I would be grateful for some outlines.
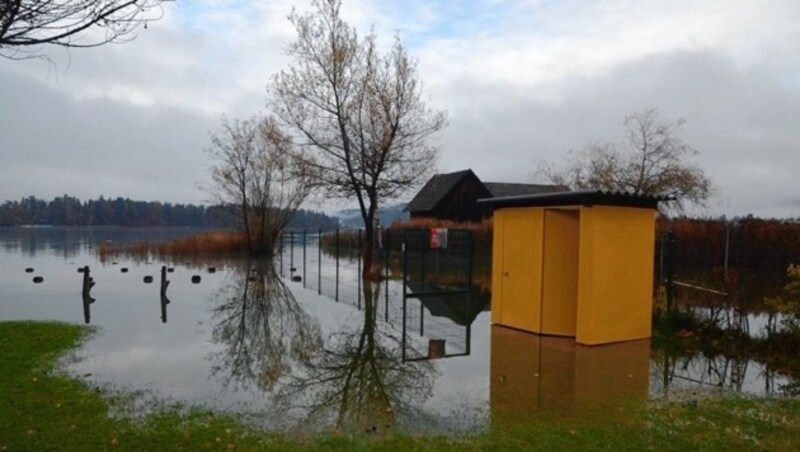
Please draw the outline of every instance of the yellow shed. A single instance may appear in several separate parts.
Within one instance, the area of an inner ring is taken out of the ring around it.
[[[479,200],[493,207],[492,323],[540,334],[575,337],[578,343],[592,345],[647,338],[651,336],[655,226],[658,202],[669,197],[597,191],[565,192]]]

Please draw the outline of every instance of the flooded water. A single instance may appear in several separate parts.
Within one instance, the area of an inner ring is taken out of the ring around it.
[[[651,348],[650,340],[598,347],[581,347],[569,339],[536,336],[490,325],[489,296],[477,290],[470,293],[404,297],[401,279],[363,285],[358,279],[358,261],[341,259],[338,264],[311,242],[303,250],[298,243],[274,267],[269,262],[241,260],[183,263],[120,261],[101,263],[93,253],[98,244],[167,239],[193,232],[186,229],[42,228],[0,230],[0,320],[56,320],[98,326],[96,332],[65,365],[68,372],[101,387],[141,394],[141,399],[235,414],[266,429],[308,433],[337,427],[376,431],[394,428],[412,432],[455,434],[480,431],[522,413],[563,412],[613,400],[668,397],[720,390],[779,396],[797,382],[756,361],[692,354],[672,357]],[[83,266],[89,266],[94,285],[87,297],[82,296]],[[162,292],[161,266],[175,270],[163,273],[168,283]]]

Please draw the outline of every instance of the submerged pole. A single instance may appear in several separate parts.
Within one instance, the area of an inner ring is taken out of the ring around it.
[[[84,266],[83,270],[82,293],[82,300],[85,324],[89,324],[91,319],[90,304],[94,303],[95,299],[91,297],[90,292],[91,288],[95,285],[93,278],[90,277],[90,270],[89,266]]]
[[[279,247],[280,251],[279,258],[280,274],[282,278],[284,276],[283,263],[283,252],[284,254],[283,245],[283,236],[282,232],[279,236]]]
[[[339,302],[338,301],[339,297],[339,250],[340,245],[339,241],[340,237],[340,232],[338,227],[335,232],[335,265],[336,269],[335,276],[335,301]]]
[[[161,272],[160,295],[161,317],[162,323],[167,323],[167,306],[170,302],[167,296],[167,288],[170,283],[167,279],[167,267],[162,265]]]
[[[384,268],[385,272],[384,277],[385,291],[384,289],[385,307],[385,321],[388,322],[389,320],[388,309],[389,311],[389,298],[388,294],[389,288],[389,244],[390,236],[389,229],[386,229],[386,237],[384,243]]]
[[[674,295],[674,265],[675,243],[675,235],[673,231],[669,231],[667,237],[667,260],[666,264],[667,280],[666,294],[667,300],[667,312],[671,313],[673,309]]]
[[[293,276],[292,272],[294,271],[294,231],[290,231],[290,275]]]
[[[91,302],[95,301],[90,294],[90,290],[94,287],[95,283],[92,277],[90,277],[90,268],[88,265],[84,266],[82,286],[82,296],[87,299]]]

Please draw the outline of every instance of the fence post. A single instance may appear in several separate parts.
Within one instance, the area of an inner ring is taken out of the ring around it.
[[[306,285],[306,237],[307,233],[306,229],[303,229],[302,242],[303,248],[303,286],[305,289]]]
[[[426,267],[425,263],[426,259],[426,253],[427,249],[430,244],[430,230],[423,231],[423,243],[421,247],[421,260],[420,267],[421,289],[421,293],[425,294],[427,292],[426,283]]]
[[[290,231],[290,276],[293,276],[294,264],[294,259],[293,261],[294,253],[294,231]]]
[[[322,231],[320,227],[318,230],[318,295],[321,295],[321,266],[322,250],[321,252],[322,244]]]
[[[361,310],[361,287],[362,277],[361,260],[362,256],[361,249],[362,249],[361,244],[362,232],[359,227],[357,238],[357,246],[358,250],[357,257],[357,293],[358,309]],[[366,299],[365,302],[369,302]]]
[[[280,273],[281,277],[284,277],[283,261],[284,245],[283,233],[282,232],[279,236],[279,244],[280,252],[279,257]]]
[[[730,223],[725,219],[725,239],[724,262],[724,273],[725,283],[727,287],[728,280],[727,276],[728,276],[729,251],[729,243],[730,227]]]
[[[662,285],[664,282],[664,263],[665,255],[664,257],[665,249],[665,240],[666,234],[662,233],[659,236],[659,280]]]
[[[667,234],[667,258],[666,262],[667,282],[666,292],[667,302],[667,312],[670,313],[673,311],[674,297],[674,266],[675,244],[675,235],[673,231],[669,231]]]
[[[335,276],[335,301],[339,301],[339,259],[340,245],[339,241],[340,237],[340,232],[338,227],[335,232],[335,265],[336,269]]]
[[[474,246],[473,235],[472,231],[467,231],[468,239],[468,274],[467,289],[468,293],[472,293],[473,287],[473,266]]]
[[[418,298],[418,299],[420,303],[420,337],[424,336],[424,307],[423,298]]]
[[[386,229],[386,237],[383,244],[384,246],[384,252],[385,258],[384,263],[385,273],[384,277],[385,285],[385,320],[388,324],[389,318],[388,314],[389,304],[389,298],[388,294],[389,286],[389,261],[390,255],[389,246],[390,234],[389,229]]]

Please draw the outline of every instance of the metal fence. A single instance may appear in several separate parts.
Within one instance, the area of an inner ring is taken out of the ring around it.
[[[373,280],[377,280],[366,294],[372,294],[378,318],[403,330],[403,358],[409,360],[440,358],[470,354],[471,324],[477,314],[472,299],[473,246],[470,230],[405,230],[394,233],[390,230],[381,230],[376,237],[376,247],[373,251]],[[365,292],[362,285],[364,232],[360,230],[337,230],[331,232],[313,231],[288,231],[280,237],[278,259],[280,275],[337,302],[346,303],[358,309],[363,307]]]

